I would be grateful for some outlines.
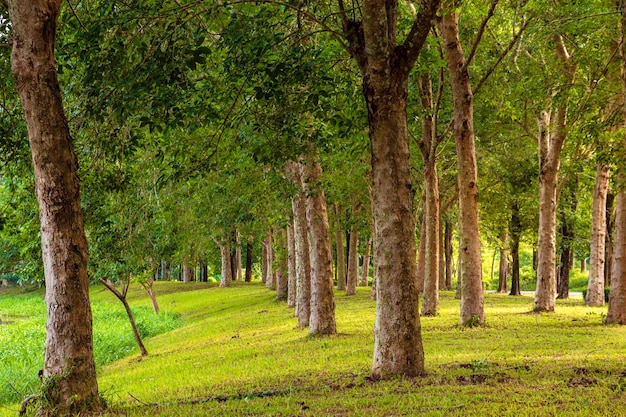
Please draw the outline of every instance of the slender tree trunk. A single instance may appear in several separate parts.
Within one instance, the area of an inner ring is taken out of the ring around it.
[[[292,209],[294,220],[295,265],[296,271],[296,306],[294,314],[298,319],[298,327],[305,327],[309,326],[311,298],[310,300],[311,270],[307,220],[306,213],[306,196],[303,185],[300,165],[290,160],[287,165],[287,172],[291,180],[297,188],[297,193],[292,199]]]
[[[183,272],[182,271],[183,277],[183,281],[184,283],[188,283],[192,281],[191,278],[191,270],[188,266],[188,261],[186,257],[183,261],[183,268],[182,266]]]
[[[592,221],[590,251],[590,262],[588,282],[588,286],[585,300],[587,305],[592,306],[599,306],[604,305],[605,253],[605,248],[607,225],[605,212],[609,185],[610,165],[602,163],[597,163],[595,181],[592,204]]]
[[[446,284],[446,270],[445,272],[446,264],[445,256],[444,254],[445,250],[444,229],[444,225],[440,214],[439,223],[439,276],[439,290],[447,289]],[[439,208],[441,212],[441,205]]]
[[[276,230],[275,234],[277,237],[277,243],[279,246],[279,250],[275,253],[278,255],[276,260],[278,264],[276,272],[276,290],[277,292],[276,301],[286,301],[288,296],[288,277],[287,273],[288,265],[288,252],[287,243],[288,245],[287,229],[282,230]]]
[[[574,253],[572,247],[575,237],[575,214],[577,210],[578,202],[578,197],[577,193],[578,187],[578,176],[576,175],[567,181],[565,189],[567,192],[564,199],[561,203],[561,225],[560,229],[561,235],[561,252],[560,273],[558,277],[557,288],[557,299],[567,299],[569,296],[569,276],[574,260]]]
[[[127,314],[133,333],[134,337],[139,348],[141,356],[147,356],[148,353],[144,345],[131,309],[128,303],[127,298],[127,294],[129,286],[129,282],[125,281],[122,281],[121,285],[123,289],[122,289],[121,293],[115,286],[115,284],[110,281],[106,280],[100,280],[102,284],[114,294],[119,300],[123,305]]]
[[[604,287],[610,287],[613,267],[613,236],[614,222],[612,216],[615,197],[613,193],[607,193],[606,214],[606,234],[605,249],[605,270]]]
[[[154,276],[144,282],[141,282],[141,286],[149,297],[151,301],[153,308],[154,313],[158,315],[160,310],[154,289],[154,285],[155,278],[158,274],[158,272],[155,272]]]
[[[252,280],[253,255],[253,246],[251,242],[247,242],[246,245],[246,263],[245,278],[245,282],[251,282]]]
[[[474,139],[473,118],[473,96],[470,83],[469,75],[458,34],[458,11],[446,13],[442,16],[441,33],[444,41],[454,105],[454,119],[453,126],[458,164],[459,212],[459,255],[461,259],[461,310],[460,319],[461,325],[469,325],[484,324],[485,320],[482,281],[482,268],[480,238],[478,224],[478,197],[477,170]]]
[[[335,204],[334,208],[335,216],[335,233],[336,255],[336,266],[337,286],[337,290],[342,291],[346,290],[346,272],[345,249],[343,243],[343,231],[340,226],[340,222],[339,218],[340,210]]]
[[[368,285],[369,272],[370,260],[370,254],[372,242],[370,238],[367,243],[365,249],[365,253],[363,257],[362,273],[361,278],[360,285],[367,287]]]
[[[41,406],[48,409],[43,412],[63,414],[77,413],[82,410],[98,410],[100,406],[93,350],[92,325],[87,272],[88,250],[80,201],[79,180],[77,174],[78,165],[63,108],[54,57],[56,26],[61,4],[61,0],[35,0],[31,1],[9,0],[8,5],[12,28],[12,70],[27,126],[35,178],[35,185],[39,207],[41,244],[46,288],[45,299],[48,313],[43,374],[45,380],[55,379],[56,384],[44,384],[44,394],[49,401]]]
[[[332,254],[325,195],[321,186],[322,171],[318,157],[314,156],[301,165],[303,182],[306,193],[306,214],[309,238],[309,246],[311,269],[311,307],[309,325],[309,334],[331,335],[336,333],[334,293],[333,288]]]
[[[425,206],[421,233],[424,237],[423,252],[422,251],[422,240],[420,240],[420,261],[423,256],[423,289],[423,301],[422,316],[433,316],[437,314],[439,299],[439,292],[440,234],[440,209],[438,183],[438,176],[436,166],[436,155],[437,143],[433,118],[432,83],[429,74],[424,74],[420,80],[420,100],[424,114],[422,118],[422,140],[420,144],[424,167]]]
[[[261,269],[261,275],[262,283],[266,285],[267,285],[266,279],[267,279],[268,270],[268,266],[267,264],[268,260],[267,247],[268,247],[267,240],[263,240],[262,242]]]
[[[292,222],[287,229],[288,264],[288,293],[287,302],[289,308],[295,308],[296,304],[296,257],[295,250],[294,229],[294,225]]]
[[[266,240],[266,266],[267,264],[265,283],[267,288],[271,290],[276,290],[276,283],[274,278],[275,274],[274,267],[274,260],[273,237],[272,230],[268,231],[268,236]]]
[[[623,185],[626,178],[626,172],[622,165],[618,172],[618,182],[620,185],[620,189],[617,194],[617,204],[615,216],[615,231],[614,260],[608,309],[606,320],[607,323],[618,323],[622,325],[626,324],[626,190]],[[623,41],[621,46],[622,60],[622,69],[621,73],[622,83],[622,91],[626,94],[626,46]],[[621,30],[622,38],[626,38],[626,0],[622,0],[621,7]],[[624,103],[622,110],[626,116],[626,103]],[[626,142],[626,138],[622,138],[622,150]]]
[[[498,289],[497,293],[507,293],[508,262],[508,233],[504,232],[501,236],[500,240],[501,242],[500,251],[499,272]]]
[[[416,264],[417,272],[417,288],[419,293],[423,293],[425,286],[425,271],[426,249],[426,217],[425,214],[422,218],[420,229],[420,234],[418,250],[417,265]]]
[[[511,207],[511,229],[510,234],[511,248],[512,264],[511,268],[512,272],[511,290],[509,295],[516,296],[521,295],[520,284],[520,275],[519,252],[519,246],[522,229],[522,227],[519,210],[519,205],[517,200],[514,200]]]
[[[221,260],[221,273],[220,288],[229,287],[232,280],[232,266],[230,252],[230,244],[226,243],[220,246]]]
[[[346,290],[346,295],[355,295],[358,282],[359,263],[358,248],[358,232],[354,224],[351,229],[349,245],[348,266],[348,272]]]
[[[539,130],[539,169],[540,203],[538,245],[537,285],[535,293],[534,311],[540,311],[553,312],[555,308],[556,290],[555,264],[556,256],[556,218],[558,177],[560,162],[560,156],[566,136],[567,95],[569,87],[574,81],[575,67],[572,63],[561,36],[554,34],[554,40],[557,58],[561,61],[564,67],[568,85],[563,89],[558,97],[559,101],[553,126],[553,132],[548,131],[550,124],[550,117],[547,112],[542,112],[538,120]]]
[[[444,237],[445,241],[444,245],[445,261],[446,287],[447,290],[451,290],[453,288],[452,283],[452,264],[454,256],[453,254],[452,237],[452,225],[450,221],[446,219]]]

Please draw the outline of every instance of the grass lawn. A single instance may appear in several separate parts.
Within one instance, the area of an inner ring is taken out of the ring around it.
[[[211,284],[157,283],[157,293],[162,310],[180,314],[183,326],[146,340],[149,357],[140,358],[137,353],[99,369],[100,390],[109,405],[107,416],[216,416],[220,415],[307,416],[606,416],[626,415],[626,327],[602,324],[606,308],[584,307],[581,297],[557,302],[557,312],[552,314],[532,314],[532,297],[513,297],[497,294],[486,294],[485,306],[488,325],[484,328],[462,329],[458,327],[459,303],[452,292],[442,292],[440,316],[421,319],[428,376],[421,378],[374,382],[368,379],[372,358],[375,303],[369,299],[370,289],[360,288],[356,296],[335,295],[338,335],[331,337],[309,337],[306,330],[297,328],[293,312],[283,303],[275,303],[273,294],[260,284],[235,284],[232,288],[220,289]],[[149,300],[137,286],[130,295],[130,305],[149,306]],[[94,286],[92,300],[99,303],[116,302],[110,293]],[[16,415],[19,406],[0,408],[0,415]]]

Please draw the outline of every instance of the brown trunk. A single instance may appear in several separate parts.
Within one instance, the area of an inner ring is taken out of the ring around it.
[[[287,242],[287,230],[277,230],[276,232],[279,249],[276,260],[278,264],[276,272],[276,289],[277,293],[276,298],[277,301],[286,301],[288,296],[288,277],[287,273],[288,263],[288,255],[286,246]]]
[[[417,285],[417,289],[419,293],[423,293],[425,284],[425,274],[426,244],[426,217],[425,214],[422,218],[420,229],[420,234],[419,241],[417,262],[416,266],[417,270],[416,275]]]
[[[519,205],[516,199],[514,200],[511,207],[511,228],[510,232],[512,264],[511,269],[512,278],[511,285],[511,291],[509,295],[516,296],[521,295],[520,284],[520,275],[519,252],[519,246],[522,229],[522,227],[519,210]]]
[[[295,250],[294,229],[294,225],[292,222],[287,229],[287,239],[288,261],[288,287],[287,291],[288,293],[287,302],[289,308],[295,308],[296,304],[296,259]]]
[[[477,170],[474,139],[473,118],[473,98],[468,71],[459,38],[458,27],[458,12],[446,12],[442,18],[441,33],[444,41],[453,98],[454,115],[453,128],[455,140],[458,165],[457,179],[459,192],[459,251],[461,271],[461,304],[460,321],[461,325],[469,325],[484,324],[485,320],[482,281],[482,268],[480,238],[478,224],[478,195]]]
[[[154,285],[153,285],[155,280],[153,275],[153,277],[145,281],[140,283],[142,287],[146,292],[150,299],[152,304],[154,313],[158,315],[160,311],[160,307],[159,306],[156,298],[156,294],[154,290]]]
[[[246,265],[245,278],[245,282],[251,282],[252,280],[253,255],[253,246],[251,242],[247,242],[246,245]]]
[[[606,232],[605,249],[605,270],[604,287],[610,287],[612,273],[613,261],[613,237],[614,221],[612,216],[615,197],[613,193],[607,193],[606,214]]]
[[[498,288],[497,293],[506,293],[507,291],[508,264],[508,233],[504,232],[500,238],[501,243],[500,250],[499,271]]]
[[[93,352],[92,325],[87,272],[88,250],[80,201],[79,180],[77,174],[77,161],[64,112],[55,64],[54,49],[57,20],[61,5],[61,0],[42,0],[26,1],[10,0],[8,5],[12,28],[12,70],[27,126],[35,178],[35,184],[39,207],[41,243],[46,287],[46,304],[48,312],[43,377],[47,380],[55,377],[55,384],[45,384],[44,393],[49,402],[41,405],[60,414],[69,414],[85,409],[98,409],[100,405]]]
[[[274,260],[273,239],[272,232],[271,229],[268,233],[268,236],[265,241],[266,249],[266,271],[265,284],[268,289],[272,290],[276,290],[276,284],[274,278]]]
[[[221,273],[220,288],[229,287],[232,280],[232,267],[230,253],[230,247],[228,243],[220,246],[221,260]]]
[[[424,361],[418,305],[417,275],[415,239],[415,221],[413,213],[413,196],[410,171],[406,103],[408,92],[408,77],[429,32],[439,4],[436,0],[422,2],[412,27],[403,43],[398,43],[397,34],[398,2],[391,0],[363,0],[359,23],[349,19],[349,13],[340,5],[344,33],[348,40],[350,52],[361,70],[363,91],[368,112],[371,159],[372,200],[374,227],[374,270],[377,304],[374,336],[375,340],[372,371],[372,378],[386,378],[394,375],[415,376],[424,374]]]
[[[346,290],[346,295],[355,295],[358,281],[359,264],[358,247],[358,232],[356,226],[352,226],[350,236],[349,246],[348,265],[348,270]]]
[[[606,232],[607,228],[605,209],[606,210],[607,195],[609,186],[610,168],[609,164],[598,163],[596,167],[596,173],[592,205],[592,221],[590,251],[590,263],[587,292],[585,301],[588,306],[599,306],[604,305],[605,253]]]
[[[420,243],[420,261],[423,256],[423,287],[419,288],[423,291],[423,306],[421,314],[425,316],[433,316],[437,314],[439,299],[439,278],[440,252],[440,209],[437,171],[436,166],[436,153],[437,143],[433,121],[433,114],[432,83],[430,77],[426,74],[420,78],[420,100],[424,114],[422,118],[422,140],[420,144],[424,167],[424,178],[425,196],[424,217],[422,222],[421,240],[423,234],[424,239],[422,251],[422,239]]]
[[[360,285],[367,287],[368,285],[370,257],[372,242],[370,238],[367,243],[365,249],[365,253],[363,257],[363,261],[361,278]]]
[[[446,262],[444,254],[445,250],[444,231],[444,225],[440,214],[439,223],[439,283],[439,290],[443,290],[447,289],[446,284],[446,273],[445,269],[446,267]]]
[[[535,293],[534,310],[539,311],[553,312],[555,308],[556,290],[555,264],[556,256],[556,218],[558,177],[560,162],[560,155],[566,136],[567,92],[574,79],[575,68],[565,47],[562,37],[554,34],[554,39],[557,57],[563,64],[567,78],[566,87],[559,93],[555,119],[552,127],[553,131],[549,133],[550,117],[547,112],[542,112],[538,120],[539,130],[539,169],[540,203],[537,263],[537,285]]]
[[[343,243],[343,231],[340,226],[340,210],[335,204],[334,208],[335,218],[335,233],[336,255],[336,268],[337,286],[337,290],[342,291],[346,290],[346,272],[345,249]]]
[[[309,334],[330,335],[336,333],[334,293],[333,288],[332,253],[330,241],[328,218],[325,195],[321,185],[322,171],[318,157],[312,156],[301,165],[303,182],[306,195],[306,214],[308,229],[311,272]]]
[[[452,266],[453,258],[452,233],[452,225],[450,221],[446,219],[445,226],[444,237],[445,243],[444,241],[445,267],[445,275],[446,289],[449,290],[453,289],[452,282]]]
[[[614,261],[611,282],[608,310],[606,320],[607,323],[618,323],[622,325],[626,324],[626,191],[624,187],[624,182],[626,179],[626,173],[622,165],[618,172],[618,184],[620,184],[620,189],[617,195],[617,199],[615,219]],[[621,73],[622,83],[622,91],[626,94],[626,43],[622,42],[621,50],[622,54],[622,69]],[[621,32],[622,38],[626,38],[626,0],[622,0],[621,9]],[[626,103],[623,103],[623,111],[626,116]],[[626,142],[626,138],[622,138],[622,147]]]
[[[191,275],[191,270],[188,266],[188,260],[185,258],[183,261],[183,268],[182,266],[183,272],[183,281],[184,283],[188,283],[192,281]]]
[[[268,259],[267,250],[267,241],[263,239],[261,246],[262,246],[261,265],[261,279],[263,284],[267,285],[266,281],[267,277],[267,273],[268,267],[267,263]]]
[[[300,164],[290,161],[287,165],[287,173],[297,189],[296,195],[292,199],[292,209],[294,221],[295,266],[296,270],[296,302],[295,315],[298,319],[298,327],[306,327],[309,325],[310,313],[310,300],[311,270],[306,211],[306,195],[304,192]]]
[[[127,301],[127,295],[129,287],[129,281],[122,281],[121,283],[122,291],[120,292],[111,281],[105,280],[100,280],[102,284],[114,294],[124,306],[128,318],[131,325],[132,331],[139,348],[141,356],[147,356],[148,353],[144,345],[139,332],[135,321],[134,316]]]

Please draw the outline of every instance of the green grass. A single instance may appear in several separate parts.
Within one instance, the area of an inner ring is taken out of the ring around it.
[[[309,337],[306,330],[297,328],[292,309],[274,301],[274,295],[260,284],[240,284],[226,290],[203,284],[158,283],[157,291],[162,310],[181,315],[185,326],[150,338],[146,343],[150,356],[141,359],[136,350],[128,357],[99,368],[99,387],[110,407],[107,416],[191,416],[243,415],[284,416],[292,415],[409,416],[610,416],[626,414],[626,328],[602,324],[606,308],[587,308],[579,297],[557,302],[557,312],[552,314],[532,314],[533,297],[513,297],[487,293],[485,303],[488,324],[485,328],[462,329],[458,327],[459,303],[452,292],[442,292],[440,316],[422,319],[427,377],[374,382],[368,379],[372,356],[375,303],[369,299],[370,290],[362,288],[352,297],[336,294],[338,335],[331,337]],[[149,301],[137,287],[130,295],[132,305],[148,307]],[[95,288],[91,295],[94,303],[113,303],[112,295]],[[16,406],[9,406],[2,415],[15,415]]]

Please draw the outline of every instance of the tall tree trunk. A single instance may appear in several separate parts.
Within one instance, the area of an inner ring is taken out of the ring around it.
[[[349,245],[348,266],[348,270],[346,290],[346,295],[355,295],[358,281],[359,264],[358,247],[358,232],[356,226],[352,225],[351,229]]]
[[[331,335],[336,333],[334,294],[333,289],[332,254],[330,240],[328,218],[325,195],[321,187],[322,169],[317,156],[310,156],[308,160],[301,165],[303,182],[306,195],[306,215],[308,228],[311,271],[311,282],[309,334]]]
[[[294,225],[292,222],[287,229],[287,238],[288,260],[288,286],[287,293],[288,291],[287,303],[289,308],[295,308],[296,304],[296,257],[295,250],[294,229]]]
[[[421,77],[420,84],[420,95],[422,107],[425,113],[422,119],[422,140],[420,144],[424,167],[425,205],[423,222],[422,223],[424,239],[423,301],[422,316],[433,316],[437,314],[439,302],[439,272],[440,244],[439,240],[440,226],[440,209],[438,183],[438,176],[436,166],[436,155],[437,143],[433,121],[433,113],[432,86],[430,76],[426,74]],[[422,245],[420,241],[420,258]]]
[[[297,191],[296,195],[292,199],[292,207],[294,226],[295,260],[296,276],[296,306],[294,314],[298,319],[298,327],[306,327],[309,325],[310,313],[310,300],[311,270],[307,222],[306,213],[306,196],[303,185],[300,165],[290,160],[287,165],[287,172],[291,180],[296,187]]]
[[[183,264],[183,268],[182,266],[183,272],[182,271],[183,277],[183,281],[184,283],[188,283],[192,281],[191,274],[191,270],[188,265],[188,259],[184,257]]]
[[[419,293],[423,293],[425,286],[425,271],[426,249],[426,217],[425,214],[422,218],[420,229],[420,234],[418,250],[417,265],[416,264],[417,272],[417,288]]]
[[[239,231],[234,229],[233,235],[231,253],[232,273],[234,281],[241,281],[241,261],[242,261]]]
[[[346,288],[346,272],[345,249],[343,243],[343,230],[341,229],[339,215],[340,217],[340,210],[335,204],[334,208],[335,218],[335,234],[336,256],[336,266],[337,288],[340,291],[344,291]]]
[[[397,37],[398,2],[391,0],[363,0],[362,5],[361,21],[352,21],[348,16],[353,14],[344,9],[343,2],[339,2],[344,34],[348,41],[350,52],[361,70],[363,91],[368,111],[371,160],[372,199],[374,227],[374,261],[377,304],[374,337],[375,341],[372,370],[372,378],[385,378],[395,375],[416,376],[424,373],[424,359],[418,305],[418,295],[416,279],[415,221],[413,213],[413,196],[410,171],[406,103],[408,92],[408,77],[429,32],[439,4],[438,0],[426,1],[421,4],[412,27],[403,43],[399,44]]]
[[[221,260],[221,274],[220,287],[229,287],[232,280],[232,266],[230,252],[230,244],[226,243],[220,246]]]
[[[452,234],[452,224],[447,218],[445,224],[444,241],[445,239],[444,247],[445,261],[446,289],[449,290],[453,289],[452,282],[452,264],[454,256],[453,257]]]
[[[276,290],[276,283],[274,278],[275,274],[274,267],[274,260],[273,237],[272,230],[270,230],[266,239],[266,263],[267,267],[266,271],[265,284],[268,289],[272,290]]]
[[[276,298],[277,301],[286,301],[288,296],[288,281],[287,270],[288,266],[287,239],[287,230],[276,230],[275,236],[276,234],[278,237],[277,241],[280,250],[276,253],[281,256],[277,256],[277,260],[278,264],[276,272],[276,289],[277,293]]]
[[[615,197],[614,194],[609,192],[607,195],[606,210],[606,225],[605,256],[605,268],[604,287],[610,287],[612,274],[613,262],[613,236],[614,222],[612,216]]]
[[[555,120],[552,127],[553,131],[549,133],[550,117],[546,111],[542,112],[538,120],[539,130],[539,170],[540,202],[537,265],[537,285],[535,293],[534,310],[539,311],[553,312],[555,308],[556,290],[555,264],[556,256],[556,218],[558,177],[560,162],[560,156],[566,136],[567,95],[569,87],[574,81],[575,68],[565,47],[562,37],[554,34],[554,39],[557,57],[563,65],[567,79],[566,87],[559,94]]]
[[[572,247],[575,236],[575,214],[577,210],[578,202],[578,174],[566,181],[566,198],[561,201],[561,225],[560,229],[561,235],[561,252],[560,273],[558,277],[557,288],[557,298],[566,300],[569,296],[569,276],[574,260],[574,253]]]
[[[453,126],[458,164],[459,214],[459,255],[461,259],[461,308],[460,319],[461,325],[483,324],[485,320],[482,281],[482,268],[480,238],[478,224],[478,195],[477,170],[474,139],[473,118],[473,97],[469,75],[458,34],[458,11],[445,13],[442,18],[441,33],[444,41],[453,98],[454,116]]]
[[[77,174],[78,165],[63,108],[54,57],[56,26],[61,4],[61,0],[35,0],[31,1],[9,0],[8,5],[12,28],[12,70],[27,126],[35,178],[35,185],[39,208],[41,244],[46,288],[45,298],[48,314],[46,328],[46,341],[43,374],[44,380],[55,378],[55,384],[45,384],[44,393],[49,402],[41,405],[51,413],[68,414],[85,410],[95,410],[101,408],[93,354],[92,315],[90,307],[87,269],[88,259],[88,247],[84,231],[84,222],[80,202],[79,180]]]
[[[517,200],[514,200],[511,207],[511,228],[510,232],[511,252],[512,260],[511,273],[512,277],[511,284],[511,290],[509,295],[516,296],[521,295],[520,282],[519,246],[522,229],[522,225],[519,210],[519,205]]]
[[[253,247],[252,243],[248,241],[246,244],[246,263],[245,278],[245,282],[251,282],[252,280],[253,255]]]
[[[372,242],[370,238],[367,243],[365,248],[365,252],[363,258],[362,271],[360,285],[367,287],[368,285],[370,258],[371,248]]]
[[[497,293],[507,293],[508,262],[508,233],[505,232],[501,234],[500,242],[501,240],[500,254],[498,288]]]
[[[262,242],[261,269],[261,279],[263,284],[267,285],[266,281],[268,272],[267,273],[268,268],[267,261],[268,263],[267,246],[267,240],[263,240]]]
[[[626,324],[626,190],[623,185],[626,178],[626,171],[621,166],[618,172],[618,181],[620,188],[617,194],[617,204],[615,216],[615,232],[614,255],[614,261],[608,309],[606,320],[607,323],[618,323],[622,325]],[[621,73],[622,83],[622,91],[626,94],[626,45],[623,41],[621,45],[622,61],[622,69]],[[621,7],[621,32],[622,38],[626,38],[626,0],[622,0]],[[622,110],[626,116],[626,103],[624,103]],[[626,138],[622,138],[622,150],[626,142]]]

